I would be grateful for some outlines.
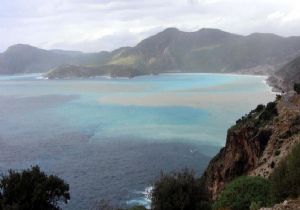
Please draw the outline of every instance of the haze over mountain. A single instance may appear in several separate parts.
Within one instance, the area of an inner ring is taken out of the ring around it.
[[[277,71],[268,79],[272,86],[273,86],[278,89],[283,91],[287,91],[292,90],[295,83],[300,83],[300,56],[298,56],[290,62],[289,62],[280,69]]]
[[[15,45],[8,48],[4,53],[0,54],[0,74],[9,74],[35,72],[51,72],[48,76],[52,78],[91,76],[106,74],[117,76],[126,76],[130,77],[145,74],[153,74],[167,72],[216,72],[220,73],[239,72],[255,72],[271,74],[276,69],[295,57],[300,54],[300,37],[283,37],[272,34],[255,33],[245,36],[230,33],[215,29],[207,29],[205,28],[195,32],[184,32],[174,28],[169,28],[138,43],[135,47],[126,47],[120,48],[111,52],[87,53],[83,53],[75,51],[51,50],[44,50],[26,45]]]

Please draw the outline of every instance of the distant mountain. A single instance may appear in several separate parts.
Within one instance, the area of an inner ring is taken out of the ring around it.
[[[54,50],[45,50],[41,49],[28,45],[20,44],[10,46],[4,53],[0,54],[0,74],[30,73],[45,72],[62,65],[72,64],[75,65],[88,65],[92,66],[99,65],[105,60],[106,52],[98,53],[94,53],[86,54],[79,52],[72,51]]]
[[[175,28],[169,28],[142,41],[134,47],[125,47],[109,52],[90,53],[86,54],[81,52],[54,50],[47,51],[25,45],[16,45],[11,47],[0,56],[0,73],[4,74],[8,74],[28,72],[45,72],[55,68],[55,75],[59,78],[64,76],[60,72],[65,70],[66,65],[80,66],[85,69],[98,67],[98,74],[110,74],[118,76],[119,73],[124,75],[122,70],[126,69],[127,73],[132,76],[143,74],[152,74],[175,71],[178,72],[240,72],[253,73],[251,72],[267,73],[279,67],[284,63],[300,54],[300,37],[282,37],[272,34],[255,33],[248,36],[243,36],[226,32],[216,29],[204,29],[194,32],[183,32]],[[95,75],[94,70],[89,70]],[[71,75],[76,77],[76,73]]]
[[[293,89],[293,85],[296,83],[300,83],[300,56],[290,61],[292,62],[289,62],[280,69],[273,75],[268,79],[269,83],[276,88],[283,91],[288,91]]]

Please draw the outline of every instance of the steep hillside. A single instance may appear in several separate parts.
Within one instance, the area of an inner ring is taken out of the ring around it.
[[[295,57],[300,54],[300,37],[282,37],[272,34],[265,34],[257,33],[247,36],[243,36],[226,32],[216,29],[204,29],[194,32],[183,32],[175,28],[169,28],[142,41],[134,47],[124,47],[110,52],[90,53],[86,54],[81,52],[54,50],[43,50],[26,45],[16,45],[11,47],[6,51],[0,55],[0,74],[8,74],[28,72],[46,72],[56,67],[56,75],[60,71],[65,71],[64,67],[60,69],[59,66],[72,65],[85,67],[102,67],[109,66],[117,72],[122,74],[122,69],[132,69],[131,75],[135,75],[135,73],[138,69],[139,74],[153,74],[173,71],[188,72],[229,72],[271,74],[274,70]]]
[[[122,50],[114,51],[110,54],[110,58],[104,65],[126,66],[133,69],[138,69],[141,74],[153,74],[173,71],[180,72],[218,72],[224,73],[235,72],[242,73],[271,74],[276,69],[300,53],[300,37],[294,37],[286,38],[271,34],[263,34],[257,33],[246,36],[237,35],[216,29],[204,29],[194,32],[182,32],[175,28],[169,28],[140,42],[137,46],[130,48],[123,48]]]
[[[280,69],[273,75],[268,79],[269,83],[276,88],[283,91],[288,91],[293,89],[293,84],[296,83],[300,83],[300,56],[290,62],[285,65]]]
[[[238,120],[235,125],[228,130],[226,144],[220,151],[211,161],[203,176],[204,183],[209,192],[210,198],[215,199],[224,186],[226,184],[235,178],[242,175],[258,175],[264,177],[268,177],[274,168],[282,158],[284,158],[295,143],[300,141],[300,95],[295,95],[285,94],[282,98],[270,103],[266,106],[259,105],[256,109],[252,111],[247,115]]]
[[[133,65],[142,68],[155,71],[169,71],[176,70],[192,72],[230,72],[262,66],[269,65],[275,66],[280,65],[300,53],[300,38],[285,38],[270,34],[254,34],[247,36],[242,36],[225,32],[217,29],[204,29],[194,32],[183,32],[173,28],[170,28],[141,42],[135,47],[129,49],[113,58],[111,62],[127,65]]]

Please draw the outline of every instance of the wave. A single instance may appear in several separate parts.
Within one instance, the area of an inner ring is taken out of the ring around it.
[[[134,193],[139,195],[141,196],[137,196],[139,197],[127,201],[126,204],[130,206],[139,205],[145,206],[148,209],[150,209],[151,205],[151,197],[153,189],[153,186],[147,186],[144,191],[135,191]]]

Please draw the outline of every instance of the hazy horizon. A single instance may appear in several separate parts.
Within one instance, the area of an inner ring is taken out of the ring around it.
[[[289,0],[283,2],[279,0],[256,0],[252,1],[246,0],[242,2],[237,0],[180,0],[176,1],[166,0],[154,0],[150,2],[145,0],[77,0],[54,0],[50,2],[39,0],[3,0],[0,10],[0,30],[2,41],[0,45],[0,52],[5,51],[9,46],[20,43],[32,45],[44,49],[54,49],[73,50],[87,52],[109,51],[124,46],[134,46],[140,41],[169,27],[174,27],[187,32],[196,31],[202,28],[217,28],[228,32],[245,35],[257,32],[262,33],[272,33],[282,36],[293,36],[300,35],[300,2]]]

